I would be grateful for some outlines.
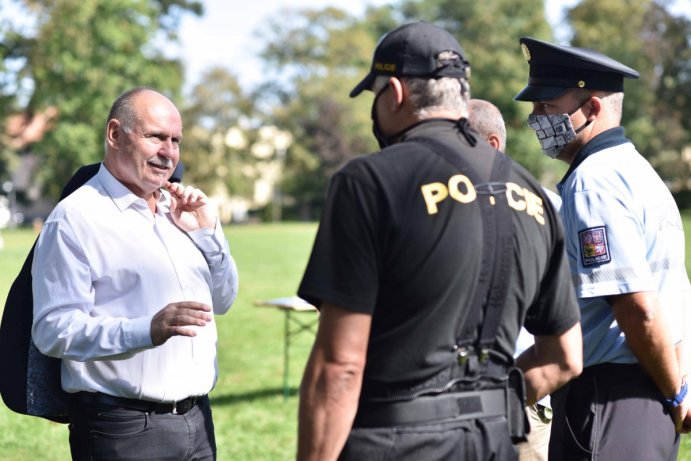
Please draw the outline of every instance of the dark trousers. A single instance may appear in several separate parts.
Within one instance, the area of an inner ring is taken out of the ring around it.
[[[355,428],[351,430],[345,446],[338,461],[449,461],[453,460],[474,461],[513,461],[518,459],[518,453],[511,441],[506,417],[493,417],[491,418],[452,421],[380,428]]]
[[[139,411],[97,404],[72,403],[70,410],[70,447],[73,460],[132,460],[153,461],[212,460],[216,460],[216,449],[211,410],[206,396],[196,405],[185,414],[160,413]]]
[[[662,402],[660,393],[653,382],[638,364],[601,364],[585,368],[582,374],[552,395],[553,418],[549,449],[549,460],[554,461],[615,461],[619,460],[634,461],[669,461],[676,460],[679,448],[680,438],[676,433],[672,418]]]

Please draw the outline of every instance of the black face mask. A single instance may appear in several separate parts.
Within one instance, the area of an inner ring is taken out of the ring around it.
[[[376,94],[372,105],[371,116],[373,124],[372,129],[374,135],[378,142],[380,149],[383,149],[395,143],[406,131],[420,123],[408,127],[388,137],[382,133],[376,114],[376,105],[379,97],[385,92],[389,85],[388,85]]]
[[[371,114],[371,118],[373,123],[372,127],[372,131],[378,143],[381,150],[393,143],[393,139],[386,137],[382,132],[378,120],[376,113],[376,107],[378,99],[386,90],[389,85],[387,85],[381,90],[376,94],[374,100],[372,104]]]

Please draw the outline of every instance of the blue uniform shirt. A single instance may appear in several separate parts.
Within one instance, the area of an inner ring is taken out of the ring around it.
[[[636,150],[632,143],[624,137],[622,128],[613,128],[592,139],[581,151],[558,187],[563,201],[562,212],[568,256],[581,311],[584,348],[584,367],[606,362],[621,363],[636,363],[637,359],[626,344],[624,335],[615,320],[612,309],[606,301],[605,296],[644,291],[657,292],[675,342],[681,340],[683,295],[690,285],[684,264],[685,242],[680,215],[675,202],[668,189],[651,166]]]

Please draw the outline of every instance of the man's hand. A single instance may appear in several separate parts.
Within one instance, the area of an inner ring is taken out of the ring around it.
[[[171,205],[170,209],[174,223],[182,230],[186,232],[190,232],[203,228],[207,228],[214,229],[216,222],[216,216],[209,205],[207,196],[199,189],[189,186],[184,186],[179,183],[166,182],[165,186],[171,195]]]
[[[670,409],[675,425],[676,431],[679,433],[687,433],[691,432],[691,399],[688,394],[681,403],[681,404],[674,408]],[[688,377],[684,377],[685,382]]]
[[[691,407],[687,407],[687,408],[684,420],[682,421],[681,428],[678,432],[686,434],[691,432]]]
[[[688,433],[691,429],[689,418],[689,413],[691,409],[689,406],[689,399],[687,398],[678,407],[670,409],[675,425],[676,431],[680,433]]]
[[[171,303],[154,315],[152,319],[150,333],[154,346],[158,346],[164,343],[172,336],[185,336],[192,337],[196,336],[196,332],[192,329],[184,327],[193,326],[203,327],[212,320],[211,307],[201,303],[184,301],[183,302]]]

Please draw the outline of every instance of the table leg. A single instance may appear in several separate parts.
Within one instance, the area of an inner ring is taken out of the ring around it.
[[[290,394],[289,381],[289,368],[291,339],[305,331],[309,331],[316,333],[315,327],[319,318],[306,322],[299,318],[299,312],[293,316],[292,310],[284,310],[284,361],[283,388],[284,399],[288,398]]]
[[[284,400],[289,397],[289,389],[288,385],[289,373],[289,358],[290,336],[290,317],[291,313],[290,310],[286,310],[284,320],[284,363],[283,390]]]

